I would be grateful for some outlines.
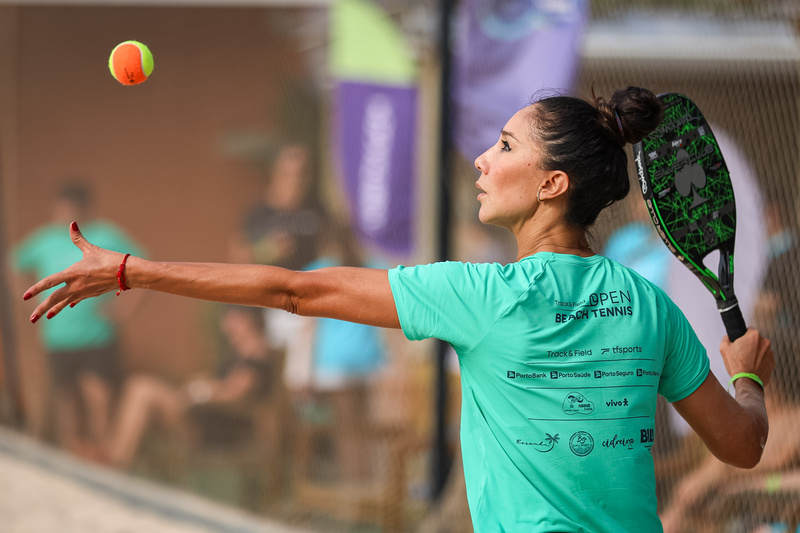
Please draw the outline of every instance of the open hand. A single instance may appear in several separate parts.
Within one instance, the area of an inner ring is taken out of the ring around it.
[[[88,242],[80,231],[76,222],[70,224],[70,235],[73,242],[83,253],[83,259],[64,270],[40,280],[25,292],[23,299],[27,300],[46,290],[64,284],[37,306],[30,318],[33,324],[45,315],[49,319],[56,315],[67,306],[73,306],[85,299],[102,295],[103,294],[118,289],[117,272],[124,256],[123,254],[103,249]]]

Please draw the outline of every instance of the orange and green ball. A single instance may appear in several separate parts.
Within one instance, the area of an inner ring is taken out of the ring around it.
[[[136,85],[142,83],[149,77],[153,70],[154,66],[153,56],[147,46],[137,41],[130,40],[118,44],[112,51],[109,58],[109,68],[115,79],[124,85]]]

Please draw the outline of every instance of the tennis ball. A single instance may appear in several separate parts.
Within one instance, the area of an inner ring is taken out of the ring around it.
[[[131,40],[123,42],[117,45],[112,51],[109,58],[109,68],[113,77],[123,85],[136,85],[145,81],[150,75],[154,67],[154,62],[153,57],[148,47],[140,42]]]

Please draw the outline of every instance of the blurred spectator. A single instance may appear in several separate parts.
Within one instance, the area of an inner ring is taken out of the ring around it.
[[[718,492],[731,487],[734,481],[759,478],[766,482],[768,476],[784,473],[788,469],[795,468],[800,457],[800,400],[795,382],[790,384],[788,397],[784,386],[778,386],[780,373],[776,372],[765,398],[770,420],[770,434],[760,463],[751,470],[739,469],[721,462],[710,454],[695,470],[684,476],[676,486],[661,517],[665,533],[680,533],[688,531],[730,531],[727,520],[734,519],[741,521],[738,531],[750,531],[762,522],[765,518],[736,515],[732,517],[720,517],[711,512],[718,507],[710,501]],[[741,529],[742,523],[748,523],[748,529]],[[796,372],[797,366],[792,364],[792,372]],[[744,505],[737,505],[740,511]],[[752,490],[751,496],[757,492]]]
[[[303,144],[284,144],[277,152],[269,167],[266,185],[261,202],[250,208],[244,219],[240,238],[234,245],[233,255],[242,262],[274,265],[296,270],[302,268],[315,258],[319,234],[325,224],[322,207],[316,195],[318,183],[312,172],[313,167],[312,154]]]
[[[281,146],[267,167],[267,180],[262,200],[248,211],[244,218],[240,233],[232,242],[231,255],[233,262],[268,264],[296,270],[303,268],[316,258],[318,253],[319,236],[326,224],[325,212],[317,195],[318,186],[313,153],[305,145],[298,143],[289,143]],[[295,316],[280,310],[264,309],[266,332],[269,342],[274,348],[286,350],[288,364],[292,361],[290,343],[298,341],[298,331],[301,321]]]
[[[48,358],[53,386],[52,402],[57,442],[72,453],[89,457],[94,456],[107,436],[109,417],[121,377],[121,359],[118,324],[123,323],[135,309],[143,293],[133,290],[118,302],[111,294],[87,300],[64,312],[62,320],[44,322],[39,330]],[[139,255],[144,252],[126,233],[110,222],[93,218],[91,188],[79,182],[70,182],[58,189],[52,208],[51,221],[36,230],[15,247],[12,253],[13,269],[26,276],[39,279],[63,269],[81,258],[81,253],[71,242],[67,226],[72,221],[79,222],[87,237],[100,246],[124,253]]]
[[[699,525],[690,523],[692,518],[704,520],[699,504],[705,503],[718,491],[730,486],[732,481],[747,478],[765,478],[770,474],[779,474],[797,466],[800,459],[800,386],[798,380],[800,365],[797,360],[797,351],[800,346],[800,316],[798,312],[800,287],[796,273],[800,259],[800,245],[792,223],[791,207],[784,209],[780,201],[770,201],[765,208],[768,236],[768,263],[763,288],[756,303],[755,319],[760,330],[769,335],[775,355],[776,368],[765,398],[770,421],[770,434],[760,464],[751,470],[735,469],[709,455],[697,469],[685,476],[677,486],[662,517],[666,533],[675,533],[688,530],[699,531]],[[737,517],[741,520],[757,522],[745,525],[751,528],[760,525],[758,517]],[[708,521],[716,522],[715,517],[704,517]]]
[[[656,232],[650,220],[645,202],[633,191],[626,203],[630,208],[633,219],[613,232],[606,243],[603,251],[603,255],[633,269],[661,288],[666,290],[667,274],[673,258],[670,252]]]
[[[143,374],[131,376],[125,383],[112,436],[109,443],[106,460],[115,466],[125,468],[131,464],[148,429],[156,423],[176,438],[185,437],[189,429],[195,429],[202,439],[236,438],[236,435],[220,435],[220,422],[227,423],[227,428],[238,428],[236,420],[222,420],[216,406],[257,399],[268,395],[275,376],[275,358],[263,334],[263,319],[260,309],[225,305],[220,323],[228,351],[221,359],[216,377],[198,377],[181,386],[174,386],[156,377]]]
[[[756,316],[765,334],[769,334],[777,358],[782,354],[796,354],[800,344],[800,284],[800,242],[794,221],[796,211],[790,198],[785,202],[774,200],[769,202],[765,209],[768,237],[767,241],[769,260],[762,291],[756,304]],[[796,374],[793,382],[798,383]]]
[[[293,391],[305,423],[314,423],[313,419],[321,415],[333,426],[332,443],[337,465],[343,478],[349,481],[363,481],[369,474],[369,455],[365,449],[365,434],[370,416],[369,389],[372,382],[385,364],[385,345],[382,331],[378,328],[326,318],[304,318],[300,337],[306,340],[305,349],[309,355],[305,356],[296,349],[289,357],[298,357],[294,362],[287,361],[287,384]],[[362,259],[362,252],[351,230],[339,224],[330,223],[321,242],[320,257],[305,267],[310,270],[333,266],[378,266]],[[302,364],[308,366],[304,369],[298,367]]]

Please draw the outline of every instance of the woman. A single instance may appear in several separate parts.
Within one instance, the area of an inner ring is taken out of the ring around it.
[[[389,270],[334,268],[299,273],[265,266],[158,263],[131,257],[124,267],[123,256],[91,246],[72,223],[71,237],[84,254],[83,261],[34,285],[25,296],[65,283],[35,309],[32,320],[57,314],[66,306],[118,288],[117,271],[121,271],[123,285],[218,301],[279,308],[303,315],[321,316],[402,329],[409,339],[436,337],[451,343],[459,356],[462,379],[462,449],[469,504],[476,531],[535,531],[539,532],[658,531],[651,447],[657,392],[671,400],[718,458],[739,467],[752,467],[759,461],[768,430],[762,387],[749,378],[735,380],[735,401],[710,373],[707,355],[678,308],[657,288],[632,271],[591,251],[585,233],[602,209],[626,196],[629,186],[624,144],[638,141],[658,125],[662,112],[658,99],[647,89],[630,88],[616,92],[609,102],[565,97],[545,98],[517,112],[505,126],[497,143],[476,160],[481,222],[509,228],[518,243],[517,261],[508,265],[444,263]],[[731,375],[749,371],[767,383],[774,366],[769,342],[753,330],[733,344],[724,339],[720,348]]]

